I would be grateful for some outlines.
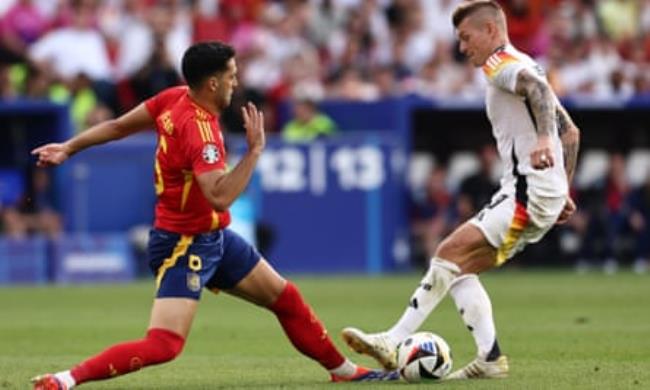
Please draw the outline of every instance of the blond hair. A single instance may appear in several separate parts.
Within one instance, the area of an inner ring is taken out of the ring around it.
[[[506,24],[505,15],[501,6],[495,0],[467,0],[458,5],[452,15],[452,21],[455,28],[457,28],[467,18],[480,12],[493,18],[497,23],[500,26],[505,30]]]

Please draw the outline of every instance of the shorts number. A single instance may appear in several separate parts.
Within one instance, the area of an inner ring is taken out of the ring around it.
[[[486,206],[478,213],[477,218],[480,221],[482,221],[487,210],[490,210],[496,207],[501,203],[509,197],[505,194],[501,194],[500,196],[491,203]]]
[[[202,266],[202,262],[200,257],[196,255],[191,255],[189,256],[188,265],[191,271],[197,272],[201,270]]]

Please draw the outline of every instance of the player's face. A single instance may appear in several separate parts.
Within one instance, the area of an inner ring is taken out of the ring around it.
[[[487,28],[483,25],[478,25],[473,22],[471,18],[467,18],[457,27],[457,34],[460,45],[460,50],[475,67],[480,67],[485,63],[492,52],[491,43],[491,37]]]
[[[237,68],[236,63],[234,58],[229,60],[226,71],[220,74],[216,96],[218,107],[225,108],[229,106],[231,102],[234,89],[238,85],[237,78]]]

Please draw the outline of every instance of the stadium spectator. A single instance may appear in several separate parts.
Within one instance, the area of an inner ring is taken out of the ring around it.
[[[460,185],[457,197],[457,207],[460,221],[468,220],[471,216],[475,214],[483,207],[488,204],[498,188],[498,179],[501,173],[499,170],[500,167],[498,154],[494,145],[490,144],[485,144],[478,150],[479,164],[479,171],[465,178]]]
[[[12,82],[11,77],[11,65],[4,63],[0,63],[0,101],[7,100],[11,100],[17,97],[17,93]]]
[[[546,1],[534,0],[503,0],[501,3],[506,13],[509,29],[509,33],[514,46],[535,57],[545,53],[549,44],[549,39],[544,22],[544,8]]]
[[[639,0],[602,0],[597,3],[597,12],[605,31],[614,41],[619,42],[633,38],[637,33],[639,26]]]
[[[426,267],[426,262],[435,252],[440,242],[457,224],[457,219],[453,205],[454,200],[453,195],[448,190],[446,185],[447,177],[447,169],[442,166],[436,166],[432,170],[427,181],[424,194],[414,194],[411,207],[411,228],[415,241],[414,256],[417,262]]]
[[[33,170],[29,187],[27,192],[19,207],[22,217],[25,221],[30,233],[43,234],[51,238],[57,237],[62,231],[62,219],[60,215],[56,210],[49,171],[38,168]]]
[[[640,187],[633,190],[630,194],[627,201],[629,209],[629,224],[633,232],[635,241],[633,270],[637,273],[645,273],[649,270],[650,262],[650,173],[645,181]]]
[[[0,213],[3,227],[3,233],[10,237],[17,238],[24,238],[32,234],[43,235],[52,238],[57,237],[62,231],[62,220],[60,214],[56,211],[49,174],[46,170],[37,168],[33,170],[27,187],[12,204],[5,205],[0,209]]]
[[[285,125],[282,131],[282,135],[283,139],[289,142],[309,142],[320,138],[333,136],[337,131],[337,127],[334,121],[328,116],[319,110],[318,105],[318,97],[303,94],[295,97],[292,109],[293,109],[294,118]]]
[[[630,190],[625,171],[625,158],[622,153],[618,152],[610,154],[608,171],[605,178],[580,193],[580,199],[584,201],[576,227],[581,237],[582,245],[576,266],[577,272],[584,272],[593,267],[600,265],[605,273],[610,274],[617,272],[619,267],[619,263],[624,254],[629,232],[627,221],[627,212],[625,202]],[[584,218],[584,222],[579,220]]]
[[[157,34],[154,38],[154,47],[149,59],[130,79],[130,85],[135,96],[136,101],[141,101],[150,97],[167,88],[181,84],[181,80],[167,51],[165,45],[163,34]]]
[[[32,0],[18,0],[0,19],[0,45],[13,54],[15,58],[19,58],[24,61],[28,47],[46,33],[49,26],[49,21],[42,13]]]
[[[96,8],[93,0],[73,0],[71,7],[71,25],[53,30],[34,43],[29,49],[29,55],[32,61],[56,75],[62,82],[69,82],[79,75],[82,74],[94,81],[110,81],[112,76],[111,67],[105,42],[101,34],[94,26]]]

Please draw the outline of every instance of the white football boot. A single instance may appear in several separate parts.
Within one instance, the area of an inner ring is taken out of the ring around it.
[[[349,347],[358,353],[369,355],[375,359],[387,370],[395,370],[397,367],[397,356],[396,351],[397,343],[390,338],[386,333],[381,333],[367,334],[356,328],[349,327],[342,330],[342,337]]]
[[[480,379],[501,378],[505,378],[508,376],[509,368],[507,357],[503,355],[493,361],[487,361],[478,357],[464,367],[450,374],[444,378],[445,380],[462,379]]]

